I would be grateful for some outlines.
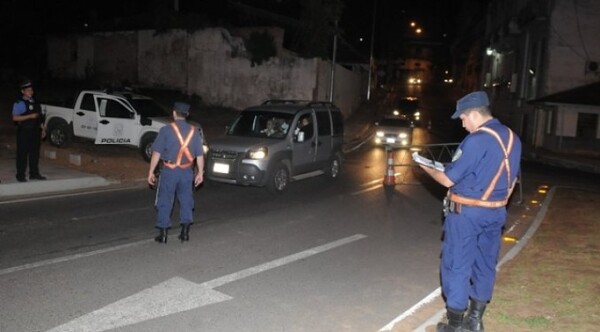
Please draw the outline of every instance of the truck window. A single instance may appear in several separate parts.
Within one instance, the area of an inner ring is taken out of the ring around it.
[[[119,118],[132,118],[133,114],[126,108],[121,104],[115,100],[100,98],[98,98],[99,102],[99,110],[100,116],[104,117]]]
[[[93,96],[92,94],[86,93],[82,98],[81,104],[80,105],[80,109],[83,110],[95,112],[97,110],[96,109]]]
[[[318,134],[320,136],[327,136],[331,135],[331,123],[328,111],[318,111],[317,113],[316,111]]]
[[[332,109],[331,112],[333,123],[333,136],[343,135],[343,117],[340,111],[336,109]]]

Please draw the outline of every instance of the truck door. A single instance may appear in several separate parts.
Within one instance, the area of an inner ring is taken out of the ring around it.
[[[94,99],[94,95],[90,93],[84,93],[78,102],[75,106],[73,120],[73,131],[75,136],[94,139],[96,136],[98,128],[98,121],[95,102]]]
[[[106,97],[97,96],[96,101],[98,108],[98,130],[95,142],[97,144],[124,144],[135,145],[139,127],[135,120],[135,113],[119,100]]]
[[[316,138],[315,119],[312,111],[305,111],[307,112],[300,113],[297,118],[294,131],[293,144],[293,162],[294,175],[307,172],[314,169],[315,158],[317,150],[315,142]]]
[[[320,109],[315,112],[317,123],[317,135],[316,146],[317,144],[316,162],[319,168],[322,168],[326,166],[332,158],[332,137],[331,120],[330,113],[328,109]]]

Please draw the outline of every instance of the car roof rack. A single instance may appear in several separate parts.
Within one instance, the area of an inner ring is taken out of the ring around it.
[[[332,103],[327,101],[316,101],[304,100],[300,100],[274,99],[270,99],[272,100],[267,100],[262,103],[262,105],[287,105],[294,104],[296,105],[301,104],[306,106],[307,107],[312,107],[327,106],[334,107],[336,106]]]
[[[303,104],[310,103],[310,101],[306,100],[298,100],[276,99],[271,99],[263,102],[262,105],[267,105],[286,104]]]

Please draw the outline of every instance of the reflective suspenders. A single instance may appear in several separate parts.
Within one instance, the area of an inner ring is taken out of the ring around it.
[[[188,147],[189,144],[193,136],[195,130],[195,126],[190,126],[190,130],[188,134],[184,140],[179,129],[175,123],[171,123],[171,127],[172,127],[178,139],[180,144],[180,148],[175,162],[164,161],[164,165],[171,169],[178,167],[185,169],[191,167],[193,164],[194,159]],[[190,161],[186,163],[182,163],[183,155]]]
[[[448,196],[449,200],[455,203],[471,206],[476,206],[490,208],[496,208],[506,206],[509,198],[515,186],[516,180],[511,183],[511,171],[509,159],[509,156],[512,150],[514,139],[514,133],[508,128],[509,138],[507,146],[505,146],[497,132],[487,127],[481,127],[477,130],[481,130],[493,136],[499,144],[504,154],[504,160],[501,162],[495,175],[480,199],[470,198],[458,195],[457,193],[448,192]],[[507,176],[508,186],[507,195],[505,199],[498,201],[490,201],[489,198],[496,185],[503,170],[506,172]]]

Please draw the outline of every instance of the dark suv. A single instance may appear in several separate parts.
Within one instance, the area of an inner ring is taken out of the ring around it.
[[[341,111],[333,103],[290,100],[269,100],[263,104],[245,109],[235,119],[224,135],[211,142],[211,147],[207,158],[206,173],[209,180],[234,184],[258,186],[266,186],[271,192],[283,192],[291,181],[324,174],[334,179],[338,177],[341,170],[342,160],[343,128],[343,117]]]

